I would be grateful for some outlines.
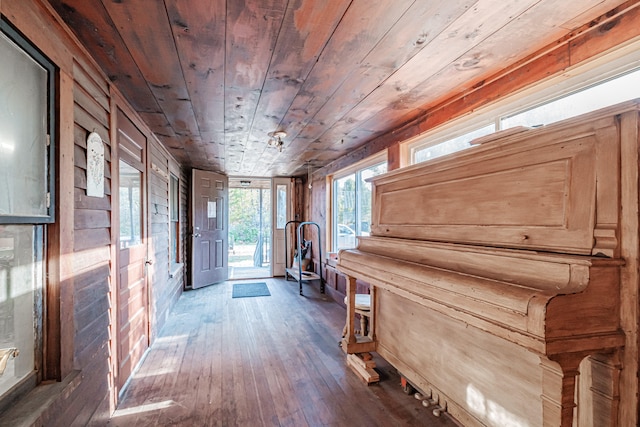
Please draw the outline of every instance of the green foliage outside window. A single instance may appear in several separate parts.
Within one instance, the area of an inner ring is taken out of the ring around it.
[[[258,239],[262,227],[263,237],[268,236],[270,231],[271,205],[271,192],[267,189],[230,188],[229,191],[229,197],[230,241],[236,244],[248,244],[255,243]],[[262,196],[262,211],[260,208]]]

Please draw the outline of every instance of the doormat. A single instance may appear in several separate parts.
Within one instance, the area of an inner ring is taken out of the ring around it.
[[[266,283],[264,282],[259,282],[255,283],[242,283],[233,285],[232,298],[256,297],[259,296],[270,296],[270,293]]]

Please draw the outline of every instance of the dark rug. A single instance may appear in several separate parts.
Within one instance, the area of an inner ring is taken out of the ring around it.
[[[256,297],[259,296],[270,296],[270,293],[266,283],[264,282],[258,282],[256,283],[246,283],[234,284],[233,287],[232,298]]]

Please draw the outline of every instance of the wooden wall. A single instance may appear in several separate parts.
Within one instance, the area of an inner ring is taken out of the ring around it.
[[[175,303],[180,295],[182,289],[184,266],[176,270],[172,270],[170,263],[169,241],[170,235],[169,187],[170,183],[169,177],[171,173],[178,178],[181,186],[180,195],[184,207],[186,207],[186,175],[181,172],[176,162],[168,154],[166,150],[157,140],[151,139],[149,147],[149,163],[148,190],[149,208],[149,249],[152,262],[149,274],[150,283],[154,284],[151,290],[151,339],[155,338],[160,328],[167,319],[171,308]],[[181,235],[185,237],[186,225],[186,209],[181,209],[181,224],[183,228]],[[179,258],[184,260],[184,254]]]
[[[327,175],[356,163],[385,149],[389,149],[388,156],[390,170],[400,166],[400,155],[399,144],[445,123],[468,114],[542,82],[571,71],[577,66],[599,58],[616,48],[626,46],[640,38],[640,28],[637,24],[640,19],[640,1],[630,0],[573,32],[563,39],[558,40],[491,77],[478,82],[468,89],[459,93],[452,93],[443,100],[434,105],[424,105],[425,113],[417,118],[407,121],[401,128],[395,129],[372,140],[366,144],[314,173],[315,180],[321,175]]]
[[[114,254],[110,194],[112,99],[117,92],[52,9],[42,0],[21,1],[0,0],[0,12],[60,68],[58,163],[59,173],[58,180],[57,221],[49,232],[49,308],[60,314],[48,324],[47,351],[57,355],[54,363],[47,359],[47,378],[63,380],[51,403],[42,412],[30,411],[30,418],[46,425],[84,425],[91,422],[99,424],[105,420],[114,404],[110,374],[112,368],[109,305],[114,278]],[[401,132],[385,135],[317,173],[310,199],[310,218],[326,229],[327,203],[323,176],[388,147],[397,147],[398,142],[425,131],[436,125],[531,84],[598,55],[639,35],[640,28],[637,24],[637,8],[631,8],[616,18],[614,25],[586,27],[574,40],[556,44],[548,50],[474,89],[473,93],[459,94],[430,110],[419,120],[408,124]],[[156,334],[182,287],[184,273],[168,280],[168,271],[163,266],[166,252],[164,222],[162,215],[150,219],[153,232],[153,253],[155,260],[152,275],[152,338]],[[91,199],[84,196],[85,140],[88,132],[96,129],[106,143],[105,175],[105,198]],[[624,362],[630,374],[622,379],[624,399],[637,394],[637,325],[637,289],[632,289],[634,296],[626,302],[628,344]],[[172,161],[150,136],[152,157],[163,171],[165,161],[170,169]],[[625,419],[634,425],[637,418],[637,405],[621,408]],[[150,173],[155,189],[162,193],[163,180],[161,172]],[[182,214],[186,215],[186,191],[181,196]],[[182,187],[185,191],[188,179],[181,173]],[[162,207],[160,193],[155,201]],[[186,237],[186,220],[182,231]]]
[[[91,376],[97,379],[109,377],[110,367],[109,346],[110,324],[111,246],[111,159],[109,87],[98,72],[87,63],[84,67],[74,60],[73,74],[74,78],[74,188],[74,265],[75,285],[73,306],[74,314],[74,369],[91,372]],[[86,137],[93,131],[99,133],[105,143],[105,197],[99,198],[86,196],[86,180],[87,156]],[[94,381],[81,383],[81,392],[76,394],[75,401],[66,411],[65,422],[87,422],[93,414],[93,408],[86,404],[86,396],[100,396],[103,408],[108,408],[108,396],[109,384],[106,380]],[[68,173],[62,169],[58,173]]]
[[[326,233],[329,218],[326,179],[331,174],[387,149],[389,171],[401,166],[401,143],[451,120],[460,117],[473,111],[561,74],[578,66],[600,58],[605,54],[640,39],[640,28],[637,24],[640,16],[640,2],[629,1],[573,33],[570,37],[557,41],[515,65],[463,92],[454,94],[438,104],[427,108],[424,115],[407,123],[401,128],[380,136],[356,150],[314,173],[313,188],[308,198],[310,204],[308,211],[310,216],[304,219],[318,222]],[[638,339],[639,297],[638,278],[626,281],[621,291],[622,309],[622,323],[627,339],[623,363],[625,369],[621,377],[620,416],[620,425],[636,425],[640,421],[638,413],[638,368],[639,348]],[[332,267],[326,267],[329,280],[329,293],[340,302],[343,297],[344,287],[339,279],[333,276]],[[631,255],[627,262],[632,264],[624,271],[634,271],[637,267],[637,258]],[[638,248],[629,243],[626,254],[638,254]],[[636,224],[638,213],[632,209],[627,213],[629,222],[634,216]],[[637,176],[628,178],[637,183]],[[637,152],[637,146],[627,157]],[[630,181],[628,185],[636,185]]]
[[[113,392],[114,353],[112,324],[117,249],[113,213],[111,180],[115,107],[122,108],[129,114],[133,114],[116,89],[47,3],[40,0],[26,1],[0,0],[0,13],[59,67],[58,110],[56,224],[49,226],[47,305],[48,310],[45,340],[46,349],[44,376],[46,380],[57,380],[40,386],[11,410],[0,416],[0,425],[31,424],[54,426],[85,425],[104,425],[114,408],[116,397]],[[169,170],[180,177],[182,236],[186,235],[187,195],[187,179],[180,166],[159,143],[147,128],[142,128],[149,142],[148,182],[149,202],[150,257],[155,262],[149,272],[151,339],[155,337],[167,318],[169,311],[181,292],[184,284],[184,269],[178,269],[173,277],[169,277]],[[86,196],[86,171],[87,165],[86,138],[90,132],[97,132],[105,143],[105,196],[100,198]]]

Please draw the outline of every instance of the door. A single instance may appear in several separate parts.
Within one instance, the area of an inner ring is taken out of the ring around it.
[[[293,218],[291,190],[291,178],[273,178],[272,187],[272,193],[273,197],[272,206],[273,211],[272,220],[273,221],[272,228],[273,232],[272,271],[272,276],[284,276],[286,267],[285,262],[285,256],[287,248],[285,246],[285,232],[290,232],[286,239],[291,248],[294,235],[291,231],[296,229],[292,223],[285,231],[285,224]],[[292,258],[290,254],[289,259]]]
[[[191,220],[192,228],[192,277],[191,284],[193,289],[228,280],[228,177],[216,173],[193,169],[192,176],[192,216]]]
[[[146,196],[145,191],[146,137],[122,111],[118,110],[117,114],[118,134],[117,138],[119,155],[118,164],[118,183],[119,227],[118,248],[118,284],[116,317],[117,333],[117,362],[116,385],[119,392],[141,359],[149,345],[148,294],[146,275],[146,228],[145,217]]]

